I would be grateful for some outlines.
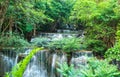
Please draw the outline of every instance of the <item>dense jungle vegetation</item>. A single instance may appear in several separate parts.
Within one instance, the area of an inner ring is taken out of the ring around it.
[[[81,49],[93,51],[94,55],[101,58],[107,59],[110,61],[114,60],[119,61],[120,61],[120,0],[0,0],[0,49],[4,47],[30,47],[30,41],[32,37],[36,36],[41,32],[55,32],[59,29],[66,29],[67,24],[68,25],[73,25],[76,31],[77,30],[83,30],[85,36],[84,41],[80,42],[80,38],[79,41],[75,42],[68,39],[68,44],[75,45],[71,47],[69,46],[64,46],[62,49],[68,52],[73,52],[70,50],[74,50],[74,48],[79,49],[78,44],[81,44]],[[96,73],[93,72],[93,75],[87,76],[86,74],[85,77],[88,77],[120,77],[116,75],[118,74],[118,73],[114,76],[115,75],[107,76],[108,75],[101,76]],[[63,42],[65,40],[61,40],[56,42],[55,43],[61,42],[59,44]],[[72,66],[69,68],[68,66],[69,70],[71,68],[72,70]],[[116,71],[116,70],[113,66],[114,71]],[[67,73],[65,77],[69,77],[67,75]],[[93,76],[95,73],[96,75],[97,76]],[[63,71],[62,73],[64,73],[63,68],[62,72]],[[107,66],[104,67],[107,69]],[[57,69],[60,71],[62,70]],[[85,70],[85,71],[89,72],[86,70]],[[95,67],[90,67],[93,68]]]
[[[120,12],[119,8],[120,10],[119,0],[105,0],[107,1],[101,0],[54,0],[26,0],[28,1],[20,0],[0,0],[0,45],[4,47],[19,46],[28,45],[27,40],[29,42],[31,38],[40,32],[56,32],[57,29],[64,29],[66,25],[67,24],[74,25],[75,28],[79,30],[79,29],[83,29],[86,39],[86,43],[83,45],[85,45],[87,49],[98,52],[104,54],[105,52],[108,48],[116,46],[116,44],[119,44],[120,30],[119,31],[120,20],[119,22],[120,17],[119,12]],[[16,40],[16,39],[20,39],[21,40]],[[27,41],[24,41],[25,38]]]
[[[67,24],[69,20],[70,13],[72,9],[73,5],[76,2],[72,0],[40,0],[26,0],[28,1],[20,0],[1,0],[0,3],[0,30],[1,36],[5,36],[6,32],[7,33],[10,35],[9,33],[15,34],[14,33],[20,34],[30,41],[30,39],[31,37],[36,35],[36,33],[41,31],[44,32],[55,32],[56,30],[56,28],[61,27],[64,25],[62,24]]]

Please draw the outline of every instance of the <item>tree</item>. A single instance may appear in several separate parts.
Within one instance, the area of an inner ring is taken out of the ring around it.
[[[64,24],[69,23],[67,22],[70,14],[70,12],[73,6],[74,2],[73,0],[48,0],[50,1],[46,1],[46,8],[45,15],[49,16],[52,20],[53,18],[53,22],[49,22],[42,26],[47,27],[49,27],[50,30],[48,31],[55,31],[56,29],[57,28],[58,28]]]
[[[1,23],[0,28],[0,32],[3,34],[8,31],[11,32],[17,32],[27,35],[25,34],[29,35],[26,33],[32,32],[34,28],[34,33],[33,33],[35,36],[36,32],[36,25],[39,23],[45,23],[47,19],[48,20],[52,20],[49,18],[44,13],[45,11],[40,8],[35,7],[37,2],[40,2],[42,5],[42,1],[40,0],[31,0],[33,1],[29,0],[25,1],[17,0],[18,1],[10,0],[4,0],[6,1],[1,1],[1,11],[2,11],[4,12],[0,13],[0,15],[2,18],[0,20]]]
[[[83,24],[84,22],[85,30],[87,38],[94,39],[102,40],[106,45],[107,47],[108,48],[114,45],[115,41],[115,35],[119,21],[120,15],[117,14],[116,10],[120,9],[119,8],[118,1],[116,0],[105,0],[107,1],[102,0],[98,1],[99,0],[77,0],[74,6],[74,9],[71,14],[71,19],[75,19],[82,22]]]

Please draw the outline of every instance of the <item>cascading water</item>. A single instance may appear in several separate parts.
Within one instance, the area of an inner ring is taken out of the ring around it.
[[[87,62],[88,58],[92,57],[93,55],[91,51],[85,51],[83,52],[74,52],[72,55],[71,64],[74,64],[74,67],[77,68],[82,68],[82,67],[87,65]]]
[[[62,77],[62,76],[59,72],[58,74],[56,70],[57,66],[57,63],[61,63],[61,64],[67,61],[67,58],[65,54],[61,53],[57,54],[59,53],[56,53],[52,54],[53,58],[52,56],[51,69],[51,76],[48,77]]]
[[[0,77],[4,77],[4,76],[6,72],[10,72],[12,68],[15,64],[15,56],[16,54],[12,51],[4,50],[6,51],[0,51]]]
[[[67,61],[67,58],[65,54],[61,52],[57,53],[59,52],[55,52],[53,53],[52,51],[52,53],[46,50],[44,50],[37,53],[37,54],[33,56],[33,57],[30,61],[26,68],[25,73],[24,71],[23,77],[62,77],[62,75],[56,71],[57,66],[58,68],[57,63],[62,63]],[[16,62],[18,62],[29,53],[31,49],[28,49],[25,53],[21,53],[17,54],[16,58],[14,57],[10,57],[14,55],[7,54],[9,55],[6,55],[2,54],[4,53],[0,53],[0,68],[5,67],[2,69],[0,69],[0,76],[4,77],[2,76],[6,73],[4,72],[9,72],[14,65],[18,63]],[[91,52],[89,53],[80,52],[76,52],[72,54],[72,58],[71,63],[75,65],[75,68],[78,68],[79,66],[79,64],[85,65],[87,62],[86,58],[91,56],[92,53]],[[46,34],[41,34],[40,38],[41,37],[45,37],[49,38],[49,39],[54,41],[55,40],[61,39],[65,37],[69,37],[78,36],[75,34],[66,34],[54,33],[56,34],[50,33],[44,33]],[[2,65],[7,64],[4,66]],[[34,40],[35,39],[31,40],[34,41]]]
[[[47,70],[45,66],[45,62],[43,62],[45,56],[43,51],[41,51],[41,53],[40,51],[38,55],[38,53],[35,55],[33,57],[27,67],[23,75],[23,77],[48,77],[47,74]]]
[[[52,62],[51,67],[51,77],[55,77],[54,72],[55,66],[57,55],[55,54],[53,54]]]
[[[33,57],[27,67],[23,75],[23,77],[63,77],[58,73],[57,73],[56,69],[57,63],[62,63],[66,61],[66,56],[61,53],[62,55],[55,53],[51,53],[47,51],[41,51],[39,52],[35,55]]]

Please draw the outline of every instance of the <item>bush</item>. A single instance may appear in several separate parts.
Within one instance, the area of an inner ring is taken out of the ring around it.
[[[64,77],[76,77],[78,75],[78,71],[74,69],[74,66],[73,65],[69,66],[68,65],[67,63],[59,64],[58,62],[59,68],[57,68],[57,71],[61,73],[63,76]]]
[[[59,50],[60,48],[60,51],[65,43],[66,42],[62,39],[58,40],[55,40],[49,43],[49,48],[50,50],[54,50],[58,49]]]
[[[116,33],[116,41],[115,45],[107,50],[105,54],[105,57],[111,61],[114,60],[120,61],[120,27],[118,27],[118,29]]]
[[[88,61],[88,65],[86,69],[81,70],[81,72],[84,76],[82,77],[119,77],[120,73],[117,68],[116,66],[112,65],[111,66],[107,60],[101,60],[101,61],[96,59],[92,59]]]
[[[65,43],[63,46],[62,50],[65,52],[73,52],[79,50],[80,50],[80,40],[81,42],[80,38],[66,38],[68,39],[64,39]]]
[[[21,37],[17,34],[9,34],[9,33],[5,35],[4,36],[0,35],[0,46],[3,47],[26,47],[30,45],[25,39]]]
[[[104,53],[106,49],[106,45],[102,42],[104,41],[91,39],[86,39],[83,44],[83,48],[89,50],[94,51],[92,52],[97,52],[103,54],[104,54]]]
[[[39,37],[35,38],[31,41],[32,45],[40,47],[46,47],[47,48],[50,41],[48,38],[44,38]]]
[[[58,70],[58,72],[63,73],[61,74],[65,77],[119,77],[120,76],[120,72],[118,70],[116,66],[112,65],[109,64],[107,60],[98,60],[94,58],[93,58],[89,60],[88,59],[88,63],[86,67],[85,65],[83,69],[79,68],[78,69],[74,69],[74,66],[72,65],[69,67],[66,63],[62,64],[59,64],[60,67],[56,70]]]
[[[60,49],[65,52],[71,52],[75,51],[80,50],[80,39],[78,38],[65,38],[63,39],[57,40],[50,43],[49,46],[50,49],[55,49],[53,50],[57,49]]]
[[[114,60],[112,59],[119,60],[120,62],[120,43],[119,42],[115,44],[114,47],[109,48],[106,52],[105,55],[106,58],[110,60]]]

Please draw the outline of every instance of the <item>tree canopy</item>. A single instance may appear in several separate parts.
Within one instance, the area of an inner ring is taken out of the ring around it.
[[[87,36],[92,39],[98,39],[104,41],[108,47],[110,47],[114,45],[115,41],[115,35],[120,22],[119,19],[120,19],[120,15],[118,14],[119,12],[120,6],[118,2],[118,0],[98,0],[100,1],[96,0],[76,0],[76,2],[73,8],[74,8],[71,14],[70,19],[73,20],[75,19],[81,21],[83,23],[84,23],[86,33],[86,37]]]

